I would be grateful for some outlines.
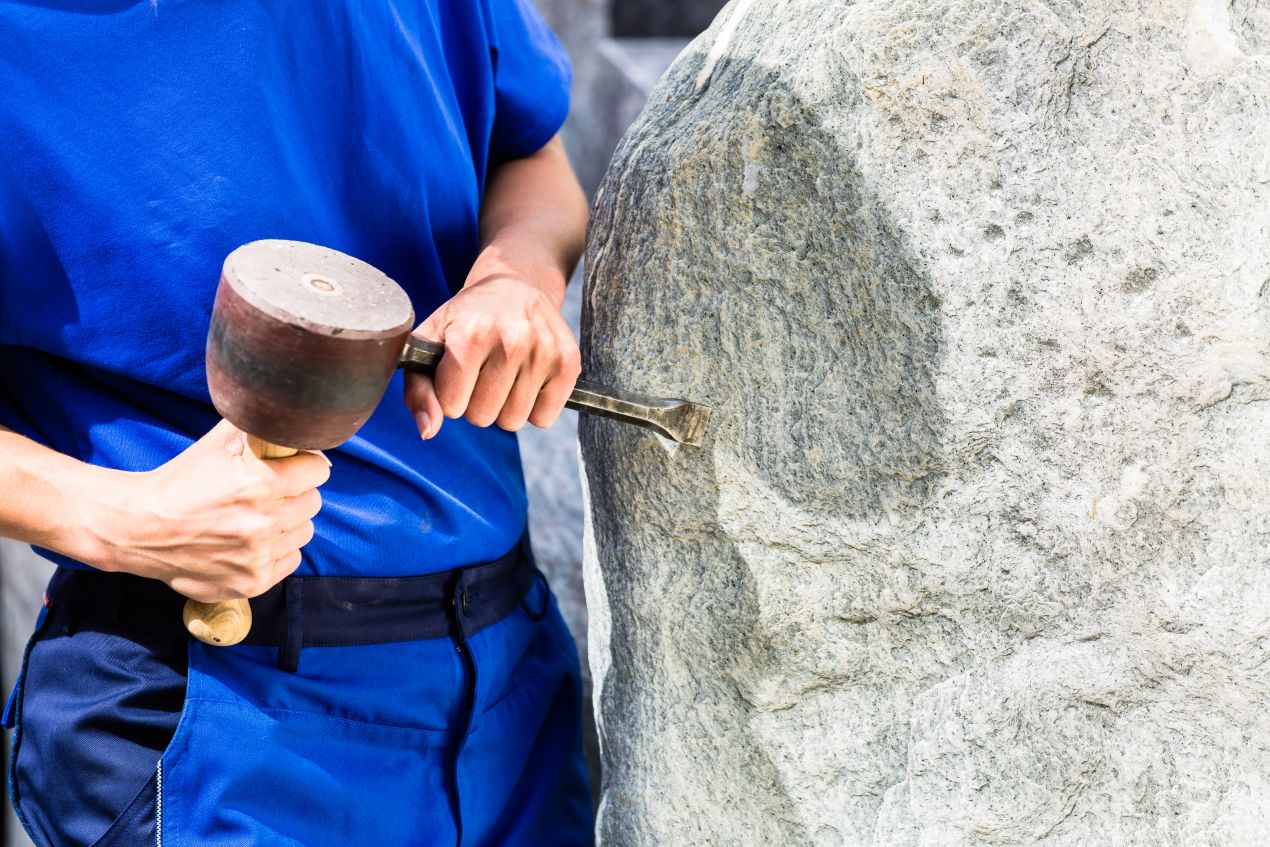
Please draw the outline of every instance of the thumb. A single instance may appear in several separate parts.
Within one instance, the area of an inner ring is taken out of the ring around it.
[[[225,449],[237,453],[241,452],[246,449],[246,434],[226,419],[221,419],[214,427],[198,440],[194,446],[203,446],[214,449]]]

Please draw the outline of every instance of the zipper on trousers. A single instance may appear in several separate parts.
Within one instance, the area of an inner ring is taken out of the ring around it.
[[[471,726],[476,694],[476,666],[465,637],[464,626],[460,611],[466,612],[468,607],[467,591],[461,586],[461,581],[457,581],[452,589],[450,606],[456,641],[455,648],[461,659],[464,675],[462,709],[462,715],[451,756],[450,773],[453,796],[453,808],[456,825],[456,847],[462,847],[463,839],[462,809],[459,788],[459,759]]]
[[[162,759],[160,759],[157,766],[156,773],[156,847],[162,847],[163,839],[163,768]]]

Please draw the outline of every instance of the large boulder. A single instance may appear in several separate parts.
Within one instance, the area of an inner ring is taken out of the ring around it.
[[[588,597],[605,778],[600,830],[604,845],[1147,846],[1260,847],[1270,842],[1270,81],[1270,5],[1256,0],[1031,0],[736,0],[675,64],[622,144],[599,195],[589,250],[584,325],[586,370],[591,378],[712,403],[715,419],[702,448],[677,448],[645,431],[587,418],[580,431],[589,489]]]

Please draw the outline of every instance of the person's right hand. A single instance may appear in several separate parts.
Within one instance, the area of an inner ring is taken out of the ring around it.
[[[93,563],[104,570],[121,571],[162,580],[178,593],[205,603],[260,595],[294,571],[301,561],[300,550],[313,536],[313,519],[322,504],[317,488],[329,478],[329,461],[320,452],[302,452],[290,458],[261,460],[248,449],[244,433],[225,420],[175,458],[153,471],[124,475],[123,488],[91,523],[102,553]]]

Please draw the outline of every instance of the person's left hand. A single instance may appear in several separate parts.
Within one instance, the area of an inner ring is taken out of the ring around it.
[[[571,331],[560,312],[559,302],[545,292],[563,290],[565,284],[558,271],[539,271],[537,276],[504,266],[475,270],[463,289],[413,331],[415,336],[444,344],[447,349],[433,377],[412,373],[406,375],[405,401],[415,417],[422,438],[434,437],[442,425],[442,417],[463,417],[481,428],[496,423],[505,430],[516,431],[528,421],[541,428],[554,424],[580,373],[580,353]]]

